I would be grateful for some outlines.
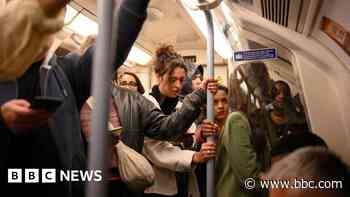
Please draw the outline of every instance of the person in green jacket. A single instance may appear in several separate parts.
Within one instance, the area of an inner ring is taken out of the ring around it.
[[[228,114],[228,93],[227,88],[223,88],[219,86],[216,94],[214,97],[214,103],[215,123],[219,125],[220,132],[217,144],[217,155],[215,164],[216,188],[216,197],[245,197],[260,196],[262,195],[258,188],[254,189],[245,188],[245,181],[254,180],[257,186],[261,173],[269,168],[270,158],[270,153],[269,146],[264,146],[264,148],[257,153],[253,140],[253,133],[246,115],[244,112],[238,111]]]

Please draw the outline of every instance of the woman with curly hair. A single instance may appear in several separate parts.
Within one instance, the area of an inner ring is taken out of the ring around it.
[[[149,197],[170,196],[178,196],[185,197],[189,196],[198,197],[200,196],[197,183],[192,169],[195,165],[207,162],[209,160],[215,158],[215,144],[204,143],[200,151],[198,152],[190,150],[183,150],[178,146],[176,146],[166,141],[161,141],[147,138],[145,139],[143,153],[152,162],[156,177],[155,184],[147,189],[145,192],[145,196]],[[173,46],[169,45],[164,45],[157,49],[154,64],[154,70],[159,83],[152,87],[152,92],[145,96],[161,109],[164,114],[169,115],[176,111],[176,108],[180,106],[179,97],[187,72],[187,70],[183,58],[175,51]],[[177,174],[174,172],[187,172],[192,172],[189,174]]]

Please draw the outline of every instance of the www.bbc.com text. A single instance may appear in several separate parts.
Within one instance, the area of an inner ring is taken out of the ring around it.
[[[247,178],[244,183],[246,189],[250,190],[254,189],[258,187],[264,189],[342,189],[343,187],[342,181],[338,181],[334,180],[331,181],[327,180],[317,180],[319,181],[302,179],[286,180],[262,180],[256,181],[256,180],[252,178]]]

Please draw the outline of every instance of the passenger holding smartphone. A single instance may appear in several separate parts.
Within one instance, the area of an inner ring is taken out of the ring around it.
[[[35,62],[45,57],[47,51],[50,45],[52,38],[52,34],[60,30],[63,26],[63,17],[64,19],[63,9],[70,0],[28,0],[24,1],[14,0],[0,0],[0,23],[1,27],[0,40],[2,46],[0,48],[0,81],[12,80],[18,78]],[[1,111],[0,116],[1,120],[7,127],[15,129],[19,132],[23,130],[35,128],[42,125],[47,121],[50,114],[44,109],[36,110],[30,109],[30,104],[27,100],[19,99],[17,100],[12,100],[1,106]],[[30,29],[33,31],[25,31],[25,29]],[[27,46],[25,49],[19,46]],[[17,57],[20,53],[21,58]]]
[[[66,197],[70,196],[79,197],[85,196],[84,191],[84,182],[59,182],[52,184],[39,183],[33,184],[7,184],[7,169],[14,168],[23,169],[27,168],[42,169],[46,168],[60,170],[86,170],[86,152],[80,126],[79,112],[86,99],[90,96],[92,67],[94,48],[90,47],[80,58],[78,63],[67,56],[59,57],[53,56],[49,63],[52,67],[45,77],[40,73],[46,69],[42,64],[47,47],[41,47],[40,52],[30,47],[25,49],[32,50],[29,58],[27,53],[17,53],[16,59],[25,61],[19,64],[6,63],[9,58],[16,55],[15,51],[24,49],[17,48],[3,59],[0,52],[0,68],[9,68],[9,74],[4,74],[0,69],[0,100],[2,121],[0,119],[0,188],[10,191],[12,197],[23,196],[37,196]],[[118,49],[113,53],[116,57],[116,65],[120,65],[126,58],[141,28],[146,17],[146,10],[149,0],[126,0],[121,3],[119,14],[119,27],[117,43]],[[62,103],[53,114],[43,110],[31,109],[30,102],[37,96],[48,96],[62,99]],[[39,38],[41,34],[29,35],[29,39],[35,39],[40,43],[50,46],[52,40],[51,36]],[[10,0],[8,6],[18,5],[22,6],[35,0]],[[15,39],[3,38],[11,46],[20,47]],[[55,0],[54,3],[65,2],[60,0]],[[10,23],[8,27],[19,25]],[[4,28],[1,28],[1,38]],[[31,22],[32,18],[25,18]],[[1,45],[2,49],[8,45]],[[13,74],[10,68],[14,68]],[[16,131],[19,127],[21,132]],[[5,48],[6,53],[10,51]],[[41,2],[51,2],[44,0]],[[6,67],[10,65],[15,67]],[[27,135],[18,135],[23,133]]]
[[[23,135],[28,134],[29,131],[34,128],[39,127],[46,123],[47,123],[49,116],[50,118],[50,113],[45,109],[32,109],[30,108],[30,104],[28,101],[21,99],[14,99],[4,104],[1,108],[2,120],[3,118],[4,123],[8,128],[12,128],[18,132],[18,134]]]

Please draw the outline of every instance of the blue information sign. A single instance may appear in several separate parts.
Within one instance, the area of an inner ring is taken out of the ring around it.
[[[277,58],[277,49],[275,48],[268,48],[264,49],[260,49],[244,51],[240,51],[234,52],[234,60],[237,61],[241,61],[258,60],[269,59],[273,59]]]

